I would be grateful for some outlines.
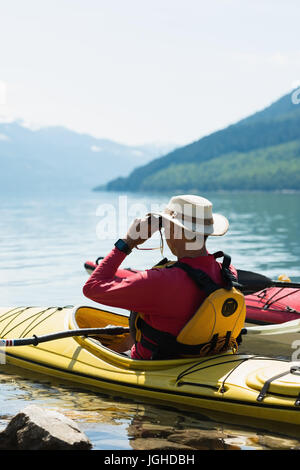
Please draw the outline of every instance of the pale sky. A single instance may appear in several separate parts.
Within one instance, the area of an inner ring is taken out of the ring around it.
[[[74,130],[128,144],[159,142],[181,144],[190,143],[211,132],[224,127],[266,106],[288,92],[300,82],[300,0],[0,0],[0,119],[22,119],[30,126],[62,125]]]

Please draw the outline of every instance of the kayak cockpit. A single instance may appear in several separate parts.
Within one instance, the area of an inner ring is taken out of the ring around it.
[[[89,306],[80,306],[75,309],[73,313],[74,315],[74,321],[77,325],[77,328],[104,328],[109,325],[128,327],[129,321],[127,316]]]
[[[78,328],[82,329],[87,328],[100,328],[119,327],[128,328],[129,324],[129,320],[126,316],[87,306],[83,306],[75,309],[73,313],[73,321],[74,325],[73,328]],[[124,334],[119,334],[115,335],[102,333],[104,334],[92,337],[100,345],[110,349],[115,352],[119,353],[123,353],[131,347],[132,343],[129,332],[125,332]]]
[[[94,355],[112,364],[129,369],[150,370],[168,367],[175,367],[181,364],[192,363],[195,359],[191,358],[158,360],[145,360],[131,359],[126,353],[131,347],[133,343],[129,333],[114,335],[101,333],[101,335],[91,337],[77,336],[73,339],[80,344],[80,346],[88,350]],[[90,306],[75,307],[69,318],[69,329],[98,328],[104,328],[113,326],[129,328],[129,318],[124,315],[107,311]]]

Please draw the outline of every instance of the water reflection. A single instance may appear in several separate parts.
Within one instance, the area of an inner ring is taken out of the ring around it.
[[[128,433],[131,438],[131,445],[134,450],[160,450],[175,449],[188,450],[225,450],[258,449],[289,449],[299,447],[299,441],[295,439],[273,436],[245,430],[233,426],[220,424],[199,418],[177,414],[164,410],[158,418],[156,409],[156,414],[151,416],[150,409],[145,408],[144,413],[134,418],[132,423],[128,429]]]
[[[232,417],[224,417],[219,414],[195,412],[171,409],[165,406],[142,403],[123,397],[90,392],[57,380],[19,369],[13,366],[6,366],[5,371],[1,369],[0,378],[1,393],[0,400],[1,411],[5,409],[5,414],[0,414],[0,424],[1,430],[5,427],[10,418],[28,404],[34,403],[38,406],[58,411],[76,421],[82,430],[87,434],[93,445],[93,449],[112,450],[130,449],[135,450],[229,450],[252,449],[300,449],[300,440],[290,432],[290,436],[284,435],[282,430],[278,430],[278,435],[272,424],[272,432],[267,429],[257,432],[255,420],[252,428],[246,423],[232,421]]]

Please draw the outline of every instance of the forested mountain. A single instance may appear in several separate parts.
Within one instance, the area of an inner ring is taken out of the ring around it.
[[[222,189],[228,190],[243,189],[281,190],[288,189],[300,189],[300,105],[292,102],[292,94],[287,94],[268,107],[224,129],[206,136],[195,142],[183,147],[178,148],[166,155],[137,168],[129,176],[115,179],[106,185],[106,190],[149,191],[194,191]]]

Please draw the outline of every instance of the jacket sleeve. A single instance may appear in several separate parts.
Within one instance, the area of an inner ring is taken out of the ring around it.
[[[161,298],[157,293],[161,289],[159,278],[161,277],[157,270],[150,270],[133,272],[124,270],[117,270],[126,257],[126,254],[122,252],[115,247],[102,261],[89,278],[83,288],[83,294],[88,298],[96,302],[106,305],[119,308],[137,311],[141,311],[144,313],[161,314]],[[122,273],[122,277],[117,276],[118,273]]]

